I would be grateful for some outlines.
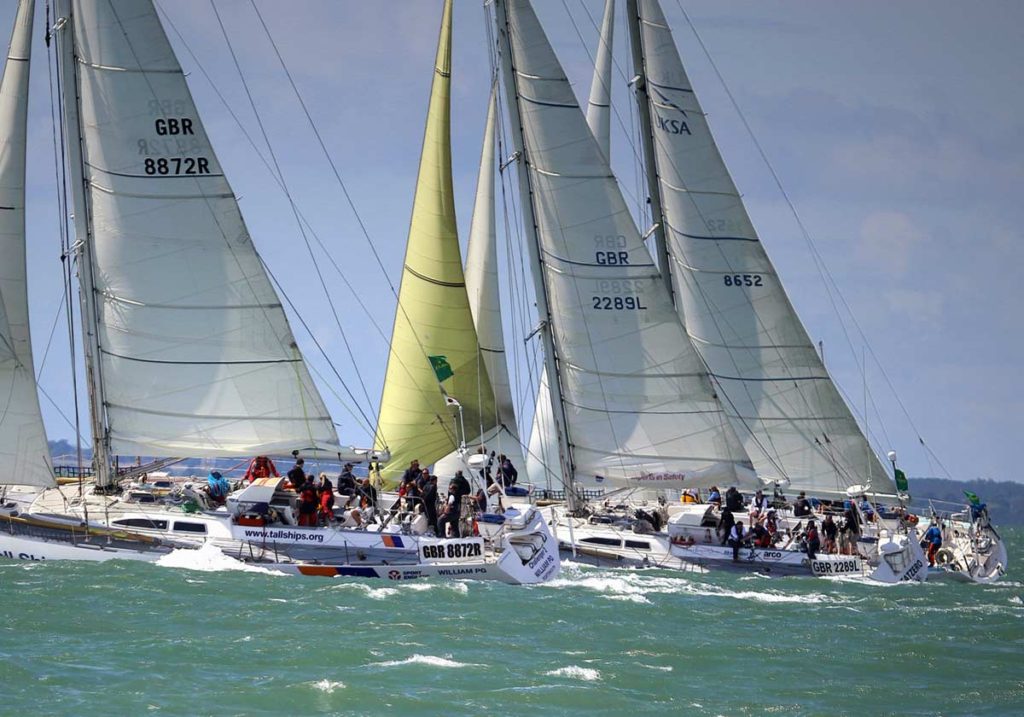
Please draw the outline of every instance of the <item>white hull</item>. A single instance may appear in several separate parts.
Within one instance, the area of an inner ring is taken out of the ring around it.
[[[733,548],[726,546],[697,544],[673,543],[671,552],[681,560],[706,568],[728,569],[757,572],[768,575],[798,575],[822,577],[853,576],[868,576],[872,572],[869,563],[859,556],[819,554],[812,560],[805,553],[792,550],[766,549],[744,546],[738,551],[738,559],[733,561]]]

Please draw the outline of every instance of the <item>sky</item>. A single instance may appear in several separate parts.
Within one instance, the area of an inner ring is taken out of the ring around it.
[[[761,238],[813,340],[823,342],[826,364],[881,452],[896,449],[908,475],[1019,480],[1016,440],[1024,426],[1024,282],[1024,204],[1019,197],[1024,181],[1024,46],[1019,41],[1024,5],[1013,2],[901,2],[665,0],[663,6],[695,89]],[[289,0],[256,0],[352,200],[357,219],[316,140],[248,0],[216,0],[292,196],[340,272],[313,239],[315,260],[309,256],[287,200],[246,135],[266,154],[255,118],[208,0],[160,0],[170,34],[216,152],[237,195],[255,244],[335,366],[333,370],[294,316],[291,323],[346,444],[366,446],[381,390],[411,209],[441,8],[441,0]],[[47,67],[39,2],[30,112],[28,220],[32,334],[43,397],[44,418],[51,438],[72,438],[73,405],[66,328],[60,322],[49,340],[60,307],[61,287]],[[482,1],[455,0],[452,84],[454,177],[462,242],[467,237],[490,79],[487,25]],[[603,0],[542,0],[536,10],[582,102],[586,100]],[[631,204],[644,194],[638,171],[626,31],[620,21],[615,38],[613,167]],[[526,374],[535,357],[519,357],[513,371],[526,436],[531,412]],[[519,348],[533,321],[520,301],[506,327],[507,344]],[[334,321],[312,261],[320,265],[341,319]],[[757,147],[763,151],[809,235],[806,239]],[[11,28],[15,2],[0,6],[0,28]],[[510,306],[515,282],[511,274],[501,289]],[[832,281],[826,286],[814,257],[819,255]],[[714,65],[699,45],[682,10],[692,21]],[[733,105],[730,92],[756,139],[756,145]]]

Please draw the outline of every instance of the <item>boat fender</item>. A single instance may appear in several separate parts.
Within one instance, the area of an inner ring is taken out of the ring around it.
[[[937,551],[935,557],[936,563],[941,566],[944,566],[952,563],[956,559],[953,551],[948,548],[942,548]]]
[[[919,522],[919,517],[914,514],[908,514],[906,517],[906,521],[911,525],[917,525]]]

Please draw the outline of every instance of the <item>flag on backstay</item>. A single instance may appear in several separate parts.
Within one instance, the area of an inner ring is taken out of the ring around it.
[[[908,481],[903,471],[897,468],[894,474],[896,487],[899,491],[904,493],[908,492],[909,486]]]
[[[965,495],[971,503],[973,505],[980,505],[980,498],[974,493],[970,491],[964,490]]]
[[[448,378],[452,377],[454,373],[445,355],[438,356],[427,356],[430,362],[438,381],[442,382]]]

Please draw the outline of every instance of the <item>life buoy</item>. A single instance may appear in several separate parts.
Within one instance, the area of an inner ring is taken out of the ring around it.
[[[948,548],[941,548],[936,552],[935,559],[937,564],[941,566],[949,565],[955,560],[955,556],[952,550]]]
[[[919,522],[919,516],[912,514],[908,514],[906,517],[906,521],[911,525],[917,525]]]

